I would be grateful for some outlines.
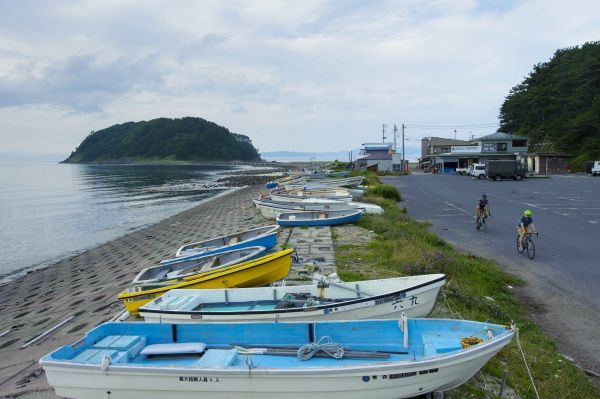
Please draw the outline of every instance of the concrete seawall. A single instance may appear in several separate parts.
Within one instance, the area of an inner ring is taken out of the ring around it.
[[[133,232],[118,239],[61,260],[47,268],[32,272],[9,284],[0,287],[0,398],[41,399],[59,399],[50,387],[38,362],[40,358],[61,346],[71,344],[83,336],[85,332],[111,319],[125,308],[116,297],[141,269],[157,264],[161,260],[174,257],[175,250],[185,242],[200,240],[276,223],[262,218],[251,200],[268,191],[263,184],[239,189],[216,198],[153,225]],[[291,285],[297,281],[307,263],[314,259],[319,261],[319,272],[329,274],[335,270],[330,228],[321,228],[291,230],[285,227],[279,236],[277,250],[283,242],[296,249],[301,262],[294,265],[289,277]],[[39,337],[53,328],[53,333]]]

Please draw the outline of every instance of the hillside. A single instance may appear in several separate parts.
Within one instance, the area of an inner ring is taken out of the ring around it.
[[[89,163],[119,160],[140,161],[158,161],[162,160],[179,161],[260,161],[260,154],[253,146],[249,137],[229,132],[226,128],[200,118],[189,117],[178,119],[159,118],[149,121],[129,122],[112,126],[108,128],[90,133],[63,163]]]
[[[550,144],[556,151],[573,156],[571,163],[575,166],[581,167],[583,161],[594,159],[600,156],[600,42],[588,42],[583,45],[557,50],[551,60],[536,65],[523,82],[512,88],[500,110],[500,130],[530,137],[530,147]]]

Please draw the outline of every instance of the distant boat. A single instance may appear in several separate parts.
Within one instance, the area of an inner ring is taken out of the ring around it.
[[[143,269],[134,279],[132,284],[138,285],[167,280],[180,280],[186,277],[204,272],[211,271],[264,256],[265,254],[265,247],[259,246],[252,246],[216,253],[212,253],[194,258],[166,264],[161,264]]]
[[[220,237],[183,245],[176,252],[177,259],[171,259],[162,261],[163,264],[178,262],[181,258],[190,259],[196,256],[210,253],[214,253],[251,246],[264,246],[267,250],[275,247],[277,240],[277,236],[280,230],[279,225],[269,225]]]
[[[313,180],[310,180],[310,182],[300,180],[296,181],[292,181],[284,183],[284,187],[288,190],[299,189],[306,187],[307,188],[315,187],[317,185],[328,187],[354,187],[362,184],[365,176],[353,176],[355,177],[335,178],[329,178]]]
[[[398,319],[403,311],[408,317],[428,317],[433,310],[439,290],[445,283],[445,274],[431,274],[384,279],[349,282],[337,282],[324,279],[317,284],[251,288],[183,290],[173,290],[139,308],[139,313],[146,322],[167,322],[171,323],[202,322],[239,322],[324,320]]]
[[[345,210],[319,211],[311,211],[280,213],[276,218],[277,223],[282,226],[328,226],[352,223],[357,223],[360,219],[362,214],[362,210],[350,209]]]
[[[126,290],[118,294],[118,299],[122,300],[128,312],[134,315],[138,313],[138,308],[146,303],[159,297],[172,289],[211,288],[256,287],[264,286],[287,276],[291,268],[291,255],[294,249],[290,248],[271,254],[252,260],[183,278],[184,280],[151,282],[146,284],[128,286]]]
[[[184,398],[209,398],[296,399],[319,398],[339,399],[404,398],[452,389],[467,381],[513,339],[514,331],[509,327],[490,323],[445,319],[408,319],[404,317],[399,320],[380,320],[266,323],[192,323],[182,324],[126,322],[109,322],[96,327],[72,345],[61,347],[39,360],[49,383],[60,397],[92,399],[121,398],[145,399]]]
[[[265,218],[274,220],[278,214],[283,212],[277,209],[272,210],[268,208],[278,208],[290,210],[297,210],[301,211],[310,210],[329,210],[352,209],[358,209],[367,214],[380,214],[384,213],[383,208],[376,204],[364,202],[352,201],[344,201],[319,198],[313,198],[301,199],[294,201],[283,201],[275,200],[268,196],[264,197],[262,196],[257,199],[253,199],[254,204]]]
[[[338,200],[351,201],[353,197],[349,190],[345,188],[326,187],[324,188],[309,190],[301,189],[286,191],[276,190],[269,193],[270,197],[275,200],[288,201],[297,201],[298,199],[315,198],[334,199]]]
[[[263,217],[270,220],[276,220],[277,216],[282,213],[310,211],[348,210],[359,210],[364,213],[383,213],[383,209],[377,205],[364,203],[327,200],[331,202],[297,202],[275,201],[268,199],[261,200],[253,199],[255,205]]]

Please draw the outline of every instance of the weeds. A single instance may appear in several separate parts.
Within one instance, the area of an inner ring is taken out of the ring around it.
[[[388,189],[378,188],[369,190],[369,194],[359,200],[376,203],[384,208],[385,213],[381,215],[368,214],[361,218],[359,226],[376,234],[376,238],[364,245],[347,244],[335,247],[338,275],[345,281],[386,278],[416,274],[445,273],[447,282],[441,293],[433,317],[459,318],[483,321],[506,325],[515,323],[519,330],[517,338],[496,357],[488,362],[479,374],[461,386],[445,393],[446,399],[473,398],[497,398],[498,386],[504,370],[508,370],[508,387],[516,393],[511,398],[537,399],[534,383],[540,398],[599,398],[600,394],[582,371],[558,353],[554,342],[529,320],[522,304],[517,301],[512,288],[524,285],[523,281],[512,275],[506,273],[496,264],[489,260],[457,252],[450,245],[428,230],[429,224],[416,221],[406,214],[406,209],[399,208],[394,199],[384,197],[379,193],[390,193]],[[527,366],[533,375],[533,383],[530,379]],[[496,387],[493,393],[490,386]]]

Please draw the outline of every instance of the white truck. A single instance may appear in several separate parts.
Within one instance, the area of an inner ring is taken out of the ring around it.
[[[463,167],[465,168],[457,167],[455,170],[455,174],[460,175],[466,175],[468,173],[469,169],[469,167]]]
[[[486,177],[485,170],[485,164],[481,163],[475,163],[470,166],[468,174],[472,176],[472,178],[484,179]]]
[[[600,161],[594,161],[594,164],[592,165],[591,172],[592,176],[595,176],[600,175]]]

